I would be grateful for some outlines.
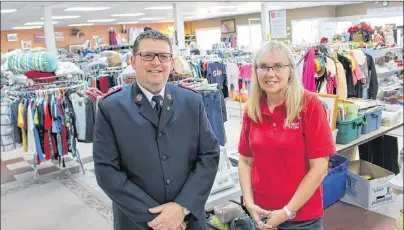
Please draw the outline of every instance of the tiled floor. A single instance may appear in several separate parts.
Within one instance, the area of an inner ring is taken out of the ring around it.
[[[34,172],[32,156],[24,153],[19,149],[12,152],[1,153],[1,180],[2,204],[6,203],[6,206],[2,207],[2,229],[15,230],[37,230],[50,229],[54,230],[87,229],[113,229],[110,225],[112,220],[111,201],[99,187],[94,174],[94,165],[92,157],[92,144],[78,143],[86,174],[82,173],[78,163],[70,157],[65,160],[65,169],[56,162],[45,162],[38,166],[38,179],[34,180]],[[325,210],[324,225],[326,230],[357,230],[362,229],[373,230],[395,230],[395,219],[398,214],[398,210],[403,208],[403,195],[397,197],[395,202],[372,211],[366,210],[340,201]],[[77,222],[83,221],[83,225],[68,224],[63,221],[59,223],[49,222],[49,226],[43,224],[32,218],[25,223],[14,223],[13,219],[19,217],[19,210],[28,211],[37,206],[41,212],[35,216],[39,218],[48,218],[47,215],[60,207],[60,212],[66,211],[66,216],[68,211],[77,209],[84,210],[79,212]],[[239,104],[235,102],[229,102],[227,111],[229,118],[225,124],[228,152],[237,151],[237,145],[241,128],[241,122]],[[67,194],[66,189],[75,195],[79,200],[70,195],[59,197],[55,195],[60,193]],[[27,200],[26,204],[20,201],[16,203],[12,200]],[[44,206],[50,202],[52,206]],[[86,221],[93,224],[85,225]],[[39,198],[36,193],[41,194]],[[40,198],[41,202],[35,200]],[[99,219],[100,215],[103,219]]]

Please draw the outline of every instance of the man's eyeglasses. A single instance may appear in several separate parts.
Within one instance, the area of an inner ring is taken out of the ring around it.
[[[156,56],[157,56],[161,63],[162,62],[168,62],[172,60],[172,54],[168,53],[162,53],[144,52],[140,52],[135,54],[140,56],[142,60],[147,61],[153,61]]]
[[[271,67],[264,64],[259,64],[261,65],[258,65],[256,69],[257,69],[257,73],[265,73],[269,72],[269,71],[271,68],[274,72],[279,73],[283,73],[281,72],[285,69],[283,68],[290,66],[288,65],[276,64]]]

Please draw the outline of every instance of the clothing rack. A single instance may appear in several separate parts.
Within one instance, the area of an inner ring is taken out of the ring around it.
[[[251,55],[245,55],[241,56],[236,56],[223,59],[223,62],[226,63],[252,63],[252,59]]]
[[[195,78],[191,77],[179,81],[171,82],[172,83],[178,85],[182,85],[186,87],[191,88],[195,90],[200,92],[207,91],[221,91],[218,89],[218,85],[217,83],[211,84],[209,84],[207,79],[201,78]],[[223,124],[223,146],[225,146],[227,141],[226,140],[226,135],[224,127],[224,123],[225,119],[223,116],[223,109],[222,111],[223,105],[225,108],[225,105],[220,103],[220,115],[222,118]],[[214,124],[211,120],[212,127],[214,131],[220,131],[216,129],[218,127],[213,125]],[[218,138],[220,145],[222,146],[221,142],[221,138]],[[215,133],[216,136],[219,133]],[[212,109],[213,107],[208,106]]]
[[[2,89],[1,93],[6,97],[12,98],[16,96],[30,97],[39,98],[43,97],[49,93],[55,93],[60,95],[64,95],[64,92],[68,90],[77,90],[81,89],[86,90],[87,88],[87,82],[83,81],[60,81],[62,82],[50,83],[38,83],[28,87],[24,87],[16,85],[10,87],[6,87]],[[76,154],[77,160],[81,167],[84,175],[85,171],[82,159],[80,153],[79,149],[76,145]],[[38,153],[32,153],[33,157],[34,169],[34,179],[37,179],[38,171],[36,162]],[[63,160],[68,154],[62,156]],[[76,143],[78,142],[76,138]]]

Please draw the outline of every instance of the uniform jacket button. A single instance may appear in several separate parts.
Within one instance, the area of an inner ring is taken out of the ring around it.
[[[158,137],[162,137],[163,134],[160,132],[158,135]]]
[[[166,184],[168,185],[171,184],[171,180],[167,179],[169,180],[166,180]]]
[[[163,154],[162,159],[164,162],[167,158],[167,156],[165,155],[164,156]]]

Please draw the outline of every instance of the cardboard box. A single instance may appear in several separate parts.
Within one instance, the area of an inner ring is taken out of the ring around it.
[[[366,161],[362,160],[358,160],[354,161],[351,161],[348,166],[347,180],[346,193],[347,196],[365,208],[370,209],[384,204],[393,202],[393,195],[391,186],[389,180],[393,178],[395,174],[383,168]],[[367,180],[362,177],[360,177],[366,175],[372,176],[372,180]]]

